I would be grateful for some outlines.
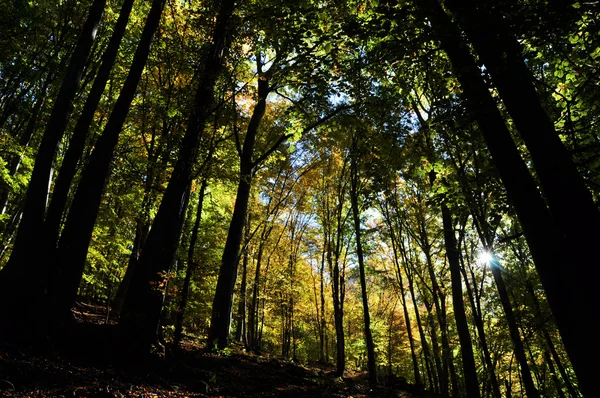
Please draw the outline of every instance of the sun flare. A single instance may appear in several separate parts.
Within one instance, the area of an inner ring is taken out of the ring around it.
[[[488,264],[492,261],[493,257],[493,255],[491,252],[487,251],[481,251],[477,258],[477,263],[481,265]]]

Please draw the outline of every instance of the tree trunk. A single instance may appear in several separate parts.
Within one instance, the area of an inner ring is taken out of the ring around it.
[[[324,242],[319,273],[320,283],[320,290],[321,312],[320,318],[321,322],[319,339],[320,354],[320,360],[323,364],[329,362],[328,354],[327,356],[326,351],[326,335],[325,300],[325,273],[324,275],[325,268],[326,242]],[[328,240],[326,236],[324,236],[324,240]]]
[[[265,226],[261,234],[256,256],[256,265],[255,274],[252,291],[252,297],[248,317],[249,344],[252,350],[257,351],[258,349],[258,336],[259,304],[259,295],[261,276],[261,272],[262,260],[266,235],[265,230],[267,227]]]
[[[427,311],[427,322],[429,326],[429,331],[431,338],[432,349],[436,372],[436,380],[439,393],[442,397],[448,397],[448,386],[447,371],[443,367],[442,361],[440,357],[440,351],[436,325],[432,309],[433,304],[422,295],[422,299]]]
[[[414,286],[413,274],[409,271],[408,258],[405,246],[400,239],[398,243],[404,266],[404,270],[407,277],[407,280],[415,313],[415,318],[419,332],[424,360],[425,364],[425,368],[427,373],[431,388],[437,393],[439,392],[438,378],[432,363],[430,350],[423,327],[423,325],[418,307]]]
[[[261,64],[259,59],[258,66],[260,77],[258,81],[258,99],[248,126],[240,158],[240,176],[233,213],[225,245],[212,308],[211,324],[208,335],[208,346],[216,345],[221,348],[228,346],[233,300],[233,296],[237,274],[238,260],[244,223],[246,217],[254,166],[253,163],[254,147],[260,123],[266,111],[266,99],[270,91],[267,77],[262,76]]]
[[[442,204],[442,213],[446,251],[451,275],[453,306],[457,329],[459,336],[463,367],[466,386],[467,397],[480,397],[480,394],[473,349],[464,307],[461,276],[460,271],[459,252],[453,228],[452,217],[450,210],[446,204]]]
[[[198,197],[198,202],[195,221],[192,230],[187,256],[187,266],[180,300],[177,312],[174,335],[174,341],[176,345],[180,344],[182,337],[183,325],[184,317],[189,295],[190,284],[193,273],[196,267],[196,263],[194,259],[195,255],[195,250],[202,214],[203,206],[208,180],[205,176],[202,181]]]
[[[431,289],[433,304],[435,307],[435,312],[439,327],[442,341],[442,350],[441,367],[438,368],[438,372],[440,384],[440,395],[443,397],[449,397],[449,368],[451,359],[449,357],[449,345],[447,335],[447,330],[444,311],[442,311],[442,306],[440,294],[441,290],[437,281],[434,269],[433,261],[431,255],[431,248],[425,228],[423,223],[422,233],[423,251],[425,255],[427,267],[431,283]],[[437,343],[436,326],[431,312],[431,308],[428,308],[429,316],[429,322],[431,327],[432,341],[434,344],[435,355],[437,355]]]
[[[244,243],[245,249],[243,253],[242,266],[242,278],[240,287],[240,291],[238,303],[237,325],[236,327],[235,340],[242,343],[247,347],[246,313],[247,299],[246,301],[247,279],[247,271],[249,259],[250,224],[251,217],[248,214],[245,228],[244,229]]]
[[[502,396],[491,358],[490,351],[487,342],[485,330],[482,316],[480,302],[479,303],[480,296],[475,292],[478,302],[475,302],[475,298],[471,289],[464,264],[461,264],[461,270],[467,291],[467,293],[470,302],[471,310],[478,333],[479,340],[488,376],[492,389],[494,398],[502,398]],[[463,261],[463,256],[460,256],[461,262]]]
[[[24,132],[19,137],[19,144],[22,148],[22,152],[20,156],[15,155],[9,162],[9,175],[12,177],[16,175],[18,171],[26,149],[29,145],[39,121],[40,115],[47,98],[47,91],[50,84],[54,77],[53,67],[51,68],[40,90],[39,97],[36,101]],[[7,210],[10,196],[10,188],[3,184],[0,188],[0,214],[5,214]]]
[[[534,86],[534,78],[524,62],[520,46],[516,39],[509,34],[500,19],[494,16],[484,6],[474,7],[470,1],[454,1],[451,7],[492,77],[502,99],[530,153],[554,221],[565,235],[571,264],[561,275],[562,297],[573,305],[561,307],[567,311],[555,313],[564,343],[578,378],[580,387],[585,394],[591,395],[595,389],[595,375],[589,365],[600,353],[597,347],[590,348],[586,342],[596,336],[594,321],[587,315],[596,311],[595,303],[599,301],[594,278],[589,278],[588,264],[598,263],[595,247],[600,239],[600,212],[577,169],[544,109]]]
[[[490,266],[500,297],[501,302],[504,310],[515,352],[515,356],[520,365],[521,377],[523,383],[528,397],[533,398],[539,397],[539,394],[534,384],[527,360],[525,352],[516,321],[503,278],[502,277],[500,267],[497,259],[495,257],[491,262]]]
[[[333,241],[333,237],[331,231],[332,225],[331,215],[328,207],[326,211],[326,220],[329,240],[327,243],[327,261],[332,280],[331,286],[332,290],[334,317],[334,322],[336,334],[336,375],[343,376],[345,369],[345,340],[343,323],[344,313],[344,281],[340,271],[339,260],[341,248],[341,235],[343,230],[341,213],[342,211],[342,203],[338,203],[336,210],[337,228],[335,246]],[[338,189],[338,201],[342,201],[344,197],[342,177],[339,182]]]
[[[109,172],[110,165],[117,142],[150,52],[152,41],[159,24],[166,0],[154,0],[144,26],[143,32],[134,56],[131,67],[111,115],[101,136],[98,140],[87,164],[82,173],[80,181],[59,242],[51,278],[49,284],[51,299],[58,318],[70,316],[70,310],[76,295],[85,265],[85,261],[94,226],[100,206],[103,192]]]
[[[188,125],[177,161],[134,274],[126,299],[119,326],[122,336],[125,340],[134,336],[139,336],[138,344],[133,349],[135,354],[146,354],[152,344],[156,341],[162,305],[160,292],[154,290],[152,285],[163,282],[161,274],[174,257],[181,232],[181,223],[177,221],[182,218],[182,207],[192,176],[193,166],[197,158],[199,142],[207,121],[212,111],[216,80],[221,73],[224,56],[228,49],[229,41],[227,40],[229,20],[234,6],[234,0],[226,0],[221,3],[216,20],[211,45],[202,69],[198,71],[202,77],[199,83]]]
[[[135,269],[149,232],[150,226],[146,219],[141,215],[136,222],[136,234],[134,238],[134,242],[127,266],[125,274],[118,287],[114,302],[113,310],[119,318],[123,305]]]
[[[561,238],[533,180],[515,145],[497,108],[466,45],[460,38],[460,34],[443,10],[437,0],[428,0],[423,3],[422,11],[427,14],[444,50],[448,55],[467,98],[467,103],[476,118],[501,178],[506,188],[508,198],[514,207],[519,219],[550,304],[570,356],[577,363],[580,351],[588,351],[581,356],[585,358],[591,352],[583,342],[589,340],[581,337],[581,330],[591,332],[592,327],[572,327],[586,321],[589,317],[578,312],[586,307],[580,303],[592,303],[594,300],[580,301],[581,291],[589,292],[589,289],[575,288],[570,281],[565,287],[565,279],[573,276],[564,270],[570,268],[574,260],[565,254],[566,242]],[[569,289],[565,295],[565,288]]]
[[[370,322],[370,317],[365,272],[364,257],[362,249],[361,234],[360,217],[358,205],[358,189],[359,180],[357,159],[354,157],[358,156],[357,151],[357,145],[356,138],[354,138],[353,147],[354,156],[352,156],[351,172],[351,202],[354,225],[356,241],[356,252],[358,260],[360,276],[361,294],[363,307],[364,327],[365,340],[367,349],[368,361],[369,384],[372,389],[375,389],[377,385],[377,372],[375,356],[375,352]]]
[[[17,232],[10,259],[1,272],[2,278],[7,287],[12,286],[16,288],[21,285],[20,279],[33,272],[37,272],[45,263],[37,261],[30,261],[37,252],[31,249],[39,244],[46,208],[48,191],[55,155],[66,128],[69,116],[72,110],[75,96],[106,4],[106,0],[94,0],[91,7],[86,21],[79,35],[78,42],[69,63],[40,144],[26,195],[22,218]]]
[[[526,288],[533,302],[533,307],[536,318],[538,318],[538,326],[541,330],[546,344],[553,360],[556,365],[568,391],[571,397],[576,398],[580,397],[575,389],[565,368],[556,350],[556,348],[547,328],[543,323],[541,310],[538,298],[529,279],[526,283]]]
[[[339,376],[343,376],[345,369],[345,341],[343,325],[343,307],[342,282],[340,275],[338,258],[337,254],[334,261],[332,253],[331,240],[328,244],[327,255],[327,259],[330,271],[332,275],[332,291],[334,315],[334,321],[336,333],[336,374]]]
[[[44,227],[44,231],[46,243],[52,251],[55,247],[59,236],[60,224],[64,212],[66,208],[68,193],[77,170],[78,163],[83,153],[90,126],[108,80],[126,28],[133,5],[134,0],[124,0],[122,7],[112,35],[102,58],[102,62],[98,72],[71,137],[67,151],[63,159],[55,184]]]
[[[416,386],[422,384],[418,365],[414,340],[412,333],[412,328],[405,295],[406,294],[398,255],[398,243],[391,219],[387,207],[387,203],[385,203],[384,215],[390,231],[390,237],[396,270],[396,274],[399,286],[403,309],[403,311],[409,343],[411,351],[411,355]]]

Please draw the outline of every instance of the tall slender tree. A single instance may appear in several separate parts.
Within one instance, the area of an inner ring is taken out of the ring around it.
[[[594,328],[587,314],[594,310],[593,303],[599,298],[595,294],[595,282],[588,277],[587,264],[597,263],[597,255],[593,248],[600,239],[600,212],[570,156],[555,129],[542,104],[534,85],[534,78],[524,61],[519,43],[508,32],[503,19],[497,17],[499,13],[491,3],[483,3],[476,5],[471,1],[453,1],[448,4],[489,72],[497,89],[530,153],[554,222],[564,234],[572,266],[568,271],[562,273],[562,286],[569,291],[568,297],[569,309],[555,313],[566,346],[580,382],[589,395],[592,391],[595,377],[587,364],[600,352],[591,350],[583,343],[594,336]],[[580,333],[590,333],[584,338]]]
[[[566,243],[558,231],[525,164],[520,155],[481,75],[480,71],[462,39],[458,30],[437,0],[427,0],[422,7],[422,11],[431,21],[432,27],[451,62],[456,75],[465,93],[467,104],[475,116],[501,178],[506,188],[508,197],[514,207],[522,226],[554,315],[564,336],[569,336],[570,320],[574,312],[569,308],[578,306],[564,299],[564,279],[560,276],[564,274],[565,266],[573,261],[565,252]],[[571,297],[580,295],[574,291]]]
[[[177,161],[145,245],[133,274],[131,284],[128,290],[121,318],[119,324],[123,337],[138,336],[137,343],[127,349],[135,355],[147,355],[151,345],[157,343],[160,326],[160,316],[163,304],[162,293],[156,286],[164,282],[164,270],[173,260],[181,231],[181,221],[186,211],[183,207],[185,196],[192,178],[194,166],[198,156],[200,139],[214,106],[214,95],[216,82],[222,71],[224,59],[231,43],[233,27],[231,21],[235,6],[235,0],[225,0],[219,4],[211,42],[200,70],[202,77],[198,85],[186,132]]]
[[[123,37],[125,33],[131,11],[133,7],[134,0],[124,0],[114,30],[107,47],[103,55],[101,64],[91,89],[69,141],[69,145],[62,162],[55,184],[44,225],[44,236],[45,244],[52,250],[56,245],[59,235],[61,219],[66,208],[68,193],[77,170],[77,166],[84,151],[86,139],[95,113],[109,78]]]
[[[68,317],[82,277],[87,253],[102,198],[115,148],[149,55],[153,39],[159,25],[166,0],[154,0],[150,10],[128,74],[112,113],[84,169],[60,238],[54,259],[54,265],[48,286],[53,309],[59,320]]]
[[[78,42],[68,65],[57,97],[55,101],[36,157],[36,161],[29,184],[24,205],[23,214],[14,244],[10,260],[2,270],[2,280],[9,282],[6,287],[18,282],[19,278],[31,271],[28,267],[42,266],[36,262],[28,262],[32,253],[31,247],[35,245],[39,239],[46,211],[47,200],[49,187],[55,155],[66,128],[69,116],[73,108],[73,104],[102,16],[107,0],[95,0],[92,4],[86,21],[79,35]]]
[[[371,388],[377,388],[377,370],[375,354],[375,350],[372,333],[368,299],[366,277],[365,272],[364,255],[362,247],[361,234],[361,225],[359,205],[359,186],[360,182],[359,169],[359,146],[357,132],[352,135],[351,154],[351,177],[351,186],[350,195],[355,236],[356,249],[356,253],[358,261],[360,278],[361,294],[363,308],[364,330],[365,340],[367,348],[368,363],[369,381]]]

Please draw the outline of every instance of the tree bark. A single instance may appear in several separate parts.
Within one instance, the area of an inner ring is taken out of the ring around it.
[[[41,321],[38,326],[34,326],[47,312],[36,307],[36,303],[42,294],[43,274],[41,270],[47,262],[36,259],[38,244],[41,238],[41,232],[45,214],[50,182],[52,178],[54,157],[64,133],[68,119],[73,107],[73,103],[96,33],[107,0],[94,0],[85,23],[79,35],[77,45],[71,57],[57,97],[43,135],[25,198],[23,210],[10,257],[7,263],[0,272],[0,301],[13,304],[4,306],[3,324],[10,327],[0,327],[0,335],[15,341],[38,340],[37,336],[44,335],[47,322]]]
[[[409,267],[408,253],[406,252],[406,248],[400,239],[398,248],[399,248],[402,259],[410,293],[415,313],[415,318],[419,332],[424,360],[425,364],[425,368],[427,373],[431,388],[437,393],[439,392],[439,386],[436,368],[432,365],[431,354],[422,323],[414,287],[414,279]],[[437,366],[438,361],[435,361]]]
[[[18,141],[20,146],[22,147],[22,152],[20,156],[15,155],[9,162],[9,175],[12,177],[16,175],[18,171],[26,149],[29,145],[39,121],[40,115],[47,99],[47,91],[50,84],[54,78],[54,71],[52,67],[46,77],[40,91],[39,96],[35,102],[32,112],[24,131],[19,137]],[[0,214],[5,214],[8,208],[10,193],[10,189],[7,185],[3,184],[0,187]]]
[[[261,279],[261,271],[263,254],[266,237],[266,225],[261,234],[256,256],[256,265],[254,281],[253,280],[252,297],[248,317],[249,345],[252,350],[257,351],[259,346],[258,342],[259,300],[259,294]]]
[[[545,342],[548,348],[548,353],[551,354],[551,358],[556,365],[567,389],[571,397],[578,398],[579,394],[575,389],[565,368],[556,350],[556,348],[546,326],[542,322],[542,314],[539,301],[535,293],[534,288],[529,279],[526,283],[526,289],[530,296],[533,302],[534,313],[538,321],[539,329],[541,329]],[[550,361],[546,360],[549,364]],[[554,373],[553,369],[551,373]]]
[[[324,229],[327,229],[327,261],[329,270],[332,280],[331,284],[334,315],[334,322],[336,334],[336,375],[343,376],[346,367],[345,354],[345,339],[343,322],[344,316],[344,277],[342,272],[340,272],[340,257],[342,249],[343,231],[343,226],[345,220],[342,214],[343,210],[343,203],[345,199],[345,170],[346,164],[345,162],[336,188],[337,203],[333,212],[330,207],[329,198],[324,197]],[[335,217],[335,234],[333,234],[333,217]]]
[[[478,333],[479,340],[489,380],[492,388],[494,398],[502,398],[502,396],[491,358],[491,356],[486,337],[480,302],[480,295],[477,294],[477,290],[475,290],[475,297],[471,289],[464,264],[461,264],[461,273],[462,273],[470,303],[471,310]],[[460,256],[461,263],[464,257]],[[477,296],[477,302],[474,300]],[[475,283],[474,277],[472,282]]]
[[[325,314],[326,316],[325,305],[325,267],[326,245],[326,241],[328,237],[324,236],[324,244],[322,252],[320,270],[319,268],[320,290],[321,312],[320,319],[321,323],[320,328],[319,342],[320,352],[320,360],[323,364],[329,362],[328,353],[326,355],[326,333],[327,335],[326,326],[326,321]]]
[[[502,277],[499,263],[495,256],[491,262],[490,266],[499,294],[502,305],[504,310],[515,352],[515,356],[520,366],[522,383],[523,383],[528,397],[534,398],[539,397],[539,393],[536,388],[533,381],[525,352],[516,321],[503,278]]]
[[[400,290],[401,299],[409,343],[411,351],[411,355],[416,386],[422,384],[418,365],[414,340],[412,333],[411,323],[405,296],[406,293],[398,256],[398,244],[396,235],[389,211],[387,202],[383,204],[383,212],[385,220],[388,225],[391,240],[397,279]]]
[[[242,256],[242,278],[240,287],[240,291],[238,303],[237,325],[236,327],[235,340],[242,343],[247,347],[247,334],[246,313],[247,301],[246,297],[247,283],[247,272],[249,260],[250,223],[251,218],[248,214],[245,228],[244,229],[244,243],[245,249]]]
[[[460,34],[440,5],[437,0],[426,0],[422,5],[422,12],[429,16],[434,31],[440,40],[442,47],[449,57],[456,75],[466,95],[467,104],[475,116],[501,178],[506,188],[508,197],[515,209],[521,224],[533,258],[563,338],[572,342],[571,335],[576,334],[581,341],[588,341],[580,338],[579,329],[571,327],[588,318],[579,314],[578,309],[584,307],[579,303],[570,302],[573,297],[579,297],[580,293],[571,290],[573,285],[569,283],[569,293],[565,295],[565,271],[573,261],[565,253],[566,242],[561,237],[525,164],[522,159],[498,110],[465,43],[461,39]]]

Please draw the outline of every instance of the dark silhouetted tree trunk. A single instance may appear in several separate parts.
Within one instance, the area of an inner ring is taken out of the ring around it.
[[[350,194],[355,233],[356,243],[356,254],[358,259],[360,278],[361,293],[363,309],[364,328],[365,340],[367,349],[369,381],[371,388],[376,388],[377,384],[377,372],[373,339],[370,322],[370,317],[365,272],[364,255],[362,250],[360,218],[358,202],[359,188],[359,174],[357,156],[358,147],[357,138],[354,137],[352,146],[351,169],[351,194]]]
[[[208,180],[205,176],[202,181],[198,197],[198,202],[194,224],[192,229],[187,256],[187,262],[186,273],[184,279],[180,301],[178,307],[175,324],[174,339],[175,344],[180,344],[182,337],[184,316],[188,301],[191,279],[197,263],[194,259],[195,255],[195,249],[199,231],[205,195],[208,182]]]
[[[29,145],[39,121],[41,112],[47,99],[47,91],[50,84],[54,78],[54,71],[51,69],[45,79],[40,91],[39,96],[36,101],[31,114],[24,131],[19,137],[18,141],[23,150],[22,154],[19,156],[15,155],[9,162],[8,172],[11,177],[15,176],[18,171],[26,149]],[[10,188],[3,184],[0,187],[0,214],[5,214],[7,210],[10,194]]]
[[[573,284],[565,285],[565,271],[573,261],[565,253],[566,242],[561,238],[534,182],[513,141],[507,128],[481,76],[480,70],[475,63],[458,30],[436,0],[423,1],[421,10],[430,18],[432,26],[451,62],[467,98],[467,104],[475,116],[501,178],[506,188],[508,198],[514,207],[526,237],[531,253],[562,335],[569,341],[574,330],[580,330],[571,326],[578,323],[588,315],[579,315],[575,309],[584,308],[579,301],[571,302],[574,297],[579,297],[581,293],[572,291]],[[575,333],[582,342],[580,334]],[[570,290],[565,294],[566,287]],[[574,342],[576,347],[580,342]]]
[[[49,284],[51,301],[58,318],[69,317],[72,304],[77,292],[84,268],[86,257],[94,226],[101,202],[115,148],[149,55],[154,35],[159,25],[166,0],[154,0],[148,16],[127,77],[114,108],[101,136],[95,146],[88,163],[84,169],[61,235],[56,253],[55,264]]]
[[[106,4],[106,0],[94,0],[91,6],[88,17],[80,33],[77,45],[70,60],[57,97],[55,101],[38,150],[34,167],[27,191],[22,217],[9,261],[2,270],[2,280],[9,286],[17,287],[21,284],[17,281],[22,276],[38,270],[44,266],[38,261],[30,261],[36,252],[32,247],[36,247],[40,238],[46,210],[48,192],[55,155],[65,130],[72,109],[75,96]]]
[[[497,259],[495,257],[490,266],[500,297],[507,321],[511,338],[515,352],[515,356],[520,365],[521,375],[521,379],[526,391],[528,397],[539,397],[539,394],[534,384],[523,345],[510,300],[501,273],[500,266]]]
[[[398,253],[398,243],[396,235],[395,226],[391,218],[388,201],[387,201],[381,205],[383,211],[384,219],[389,229],[391,243],[397,280],[399,285],[402,304],[407,333],[411,350],[411,355],[415,380],[416,385],[422,385],[419,369],[418,361],[416,353],[414,338],[413,339],[411,323],[406,300],[406,294]]]
[[[398,246],[402,259],[403,266],[407,279],[409,290],[415,313],[415,318],[418,329],[422,347],[421,351],[423,355],[425,368],[427,373],[430,386],[436,393],[439,392],[439,385],[436,371],[437,367],[433,365],[432,361],[437,365],[437,361],[433,361],[431,358],[431,351],[426,337],[421,318],[414,287],[414,276],[410,265],[407,251],[402,239],[398,239]]]
[[[259,296],[261,276],[261,271],[263,256],[265,242],[267,235],[266,230],[270,227],[264,226],[260,238],[256,255],[256,267],[252,290],[252,296],[249,310],[248,319],[249,345],[252,350],[258,350],[259,322]]]
[[[251,218],[248,214],[245,228],[244,229],[244,249],[242,257],[242,278],[240,286],[240,291],[238,303],[237,325],[236,326],[235,340],[243,343],[247,347],[247,334],[246,313],[247,301],[246,297],[247,283],[247,273],[249,258],[250,225]]]
[[[461,264],[461,270],[467,291],[471,308],[471,312],[478,332],[479,341],[484,361],[486,365],[486,370],[492,389],[494,398],[502,398],[499,386],[487,341],[483,320],[480,300],[481,296],[478,292],[476,286],[474,287],[475,293],[471,288],[464,264],[464,258],[461,254],[460,258]],[[475,278],[473,277],[473,280],[475,284]]]
[[[533,310],[538,322],[538,327],[542,332],[546,344],[548,348],[547,354],[551,354],[551,358],[546,359],[550,366],[552,360],[556,366],[571,397],[576,398],[580,396],[575,389],[567,372],[556,350],[554,343],[542,318],[542,314],[539,301],[531,281],[527,280],[526,283],[526,289],[530,296],[533,302]],[[554,374],[554,369],[550,371]]]
[[[253,174],[253,170],[255,166],[253,162],[254,148],[261,121],[266,111],[266,99],[270,91],[268,78],[263,76],[261,55],[257,55],[257,66],[260,78],[258,80],[258,99],[248,126],[240,156],[240,174],[234,209],[225,245],[212,309],[211,324],[208,336],[208,346],[216,345],[220,348],[227,346],[230,331],[234,289],[237,275],[238,260],[244,224],[246,216]]]
[[[534,78],[524,62],[520,45],[508,32],[504,21],[493,14],[498,13],[490,8],[491,4],[475,6],[472,1],[454,1],[449,4],[492,78],[504,103],[529,151],[554,221],[565,235],[571,266],[561,273],[563,296],[570,304],[555,315],[566,348],[578,378],[580,387],[585,394],[594,394],[596,376],[589,366],[600,354],[597,347],[592,348],[586,343],[596,337],[594,322],[588,315],[596,310],[598,299],[596,281],[589,277],[589,264],[597,263],[597,252],[595,248],[600,240],[600,212],[576,167],[543,107],[534,85]]]
[[[343,326],[344,312],[345,284],[344,268],[340,269],[340,264],[343,247],[343,232],[346,219],[343,206],[346,194],[347,164],[346,158],[345,160],[334,191],[335,205],[332,210],[330,200],[325,194],[324,203],[324,223],[323,227],[326,231],[325,235],[328,236],[326,257],[330,275],[332,279],[331,283],[334,315],[334,323],[336,334],[336,375],[343,376],[346,367],[344,325]]]
[[[197,71],[201,77],[196,93],[186,133],[183,139],[179,155],[150,232],[136,268],[127,294],[119,324],[122,336],[125,342],[133,336],[137,336],[136,345],[127,347],[133,355],[147,355],[151,345],[157,342],[162,302],[162,293],[152,287],[156,284],[161,284],[164,280],[162,273],[174,257],[179,240],[184,212],[183,206],[193,173],[193,168],[198,156],[199,142],[208,119],[212,111],[216,81],[222,70],[222,65],[229,46],[228,27],[234,4],[234,0],[225,0],[221,4],[216,18],[212,41],[201,70]]]
[[[0,326],[0,336],[4,335],[11,340],[28,340],[27,336],[43,334],[47,322],[42,322],[39,328],[29,324],[37,322],[37,317],[46,315],[44,310],[37,309],[35,303],[39,298],[43,276],[41,271],[48,262],[36,258],[45,214],[55,155],[67,125],[68,119],[73,107],[73,103],[107,0],[95,0],[92,4],[86,21],[79,35],[78,42],[71,58],[47,123],[38,152],[25,198],[22,214],[9,261],[0,272],[0,301],[13,304],[3,306],[7,313],[3,315],[3,325],[9,325],[8,330]]]
[[[44,238],[45,242],[51,250],[55,248],[59,236],[60,224],[66,206],[68,194],[80,159],[83,153],[90,126],[108,80],[118,52],[127,25],[134,1],[130,0],[124,0],[122,7],[112,35],[102,58],[102,62],[69,142],[68,148],[61,165],[60,171],[57,176],[52,196],[44,226]]]
[[[444,231],[444,237],[446,249],[451,276],[453,306],[457,329],[459,336],[463,367],[466,386],[467,397],[480,397],[479,387],[471,338],[469,332],[464,306],[460,268],[459,251],[454,232],[451,212],[446,204],[442,204],[442,215]]]
[[[122,280],[118,287],[113,306],[113,310],[117,316],[120,316],[122,308],[133,274],[135,267],[140,255],[149,232],[150,225],[147,219],[144,215],[140,215],[136,221],[136,234],[134,238],[132,251],[130,255],[126,270]]]

